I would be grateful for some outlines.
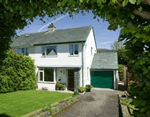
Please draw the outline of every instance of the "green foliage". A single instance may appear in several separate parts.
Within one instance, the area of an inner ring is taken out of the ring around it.
[[[73,96],[75,96],[79,95],[79,92],[77,91],[76,90],[73,94]]]
[[[26,0],[22,1],[16,0],[12,2],[7,0],[0,0],[1,11],[0,16],[1,25],[0,28],[0,68],[1,64],[6,57],[6,52],[8,49],[11,41],[11,37],[15,35],[15,30],[19,29],[23,29],[26,25],[31,23],[36,16],[39,16],[42,20],[45,15],[47,15],[51,17],[60,14],[64,14],[68,12],[69,16],[72,17],[74,13],[82,13],[92,11],[94,18],[101,18],[105,21],[109,22],[108,30],[115,30],[119,27],[121,30],[119,40],[125,42],[125,56],[117,59],[121,60],[125,60],[126,64],[130,65],[132,68],[131,72],[133,73],[132,78],[135,82],[136,85],[132,85],[133,90],[131,92],[132,95],[136,95],[138,99],[143,100],[147,102],[145,106],[138,105],[136,106],[140,109],[133,113],[137,116],[149,116],[149,112],[150,108],[149,109],[150,102],[146,100],[150,100],[149,94],[150,92],[150,87],[148,83],[150,80],[150,73],[149,75],[150,67],[150,38],[150,19],[149,2],[145,0],[144,1],[140,0],[124,0],[120,1],[116,0],[63,0],[44,0],[40,1],[30,0]],[[7,83],[6,83],[7,79],[10,79],[10,77],[5,76],[3,84],[10,84],[9,80]],[[13,68],[9,68],[10,73]],[[3,87],[3,91],[7,90]],[[119,62],[119,64],[125,64],[120,62]],[[17,79],[16,82],[20,82]],[[127,56],[127,61],[126,59]]]
[[[94,86],[90,85],[86,85],[85,88],[86,91],[91,91],[91,88]]]
[[[78,90],[81,94],[82,93],[85,91],[85,88],[83,87],[79,87]]]
[[[64,90],[65,88],[65,86],[59,81],[57,81],[56,84],[56,88],[58,88]]]
[[[129,110],[132,116],[134,110],[138,110],[135,105],[133,105],[131,104],[131,100],[128,99],[130,98],[124,98],[126,99],[121,99],[120,103],[124,105],[128,106]]]
[[[120,64],[118,66],[119,77],[121,81],[124,79],[124,73],[123,68],[124,66]]]
[[[7,51],[7,56],[3,61],[0,71],[0,91],[1,93],[14,91],[21,90],[26,90],[35,89],[37,84],[36,82],[37,78],[36,78],[34,62],[30,57],[25,56],[22,54],[18,54],[14,53],[11,51]]]
[[[118,64],[128,65],[128,54],[126,53],[126,49],[124,48],[122,48],[117,51],[118,55]]]

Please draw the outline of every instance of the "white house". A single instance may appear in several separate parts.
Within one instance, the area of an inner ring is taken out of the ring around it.
[[[41,32],[21,35],[13,39],[13,43],[11,45],[12,49],[17,53],[22,53],[30,57],[35,60],[36,71],[37,75],[38,89],[42,89],[42,87],[46,87],[50,90],[55,90],[56,81],[59,80],[66,86],[66,90],[76,90],[80,86],[84,86],[88,84],[92,84],[95,87],[110,88],[117,89],[117,72],[118,66],[117,57],[117,53],[113,52],[97,53],[97,48],[94,34],[94,30],[92,26],[83,27],[68,29],[57,30],[52,23],[46,32]]]

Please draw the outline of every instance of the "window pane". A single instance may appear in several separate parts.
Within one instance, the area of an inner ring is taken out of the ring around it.
[[[17,51],[17,53],[22,53],[22,49],[20,48],[18,48]]]
[[[73,44],[69,45],[69,51],[70,55],[73,55],[73,45],[71,45]]]
[[[26,53],[27,57],[29,54],[29,50],[30,49],[26,48]]]
[[[42,55],[45,55],[45,47],[42,47]]]
[[[24,48],[22,48],[22,52],[24,55],[25,51]]]
[[[57,55],[56,46],[48,46],[46,49],[47,56],[48,55]]]
[[[78,44],[75,44],[74,47],[74,54],[78,54]]]
[[[39,72],[40,74],[40,81],[43,81],[43,72]]]
[[[44,75],[44,81],[49,81],[53,82],[54,80],[54,76],[53,69],[47,68],[44,69],[44,73],[45,77]]]

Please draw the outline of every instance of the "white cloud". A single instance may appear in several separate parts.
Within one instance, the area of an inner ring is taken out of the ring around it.
[[[115,41],[108,41],[104,42],[100,42],[99,44],[108,44],[113,42]]]

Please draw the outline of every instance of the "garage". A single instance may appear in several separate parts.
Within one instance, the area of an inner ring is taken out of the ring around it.
[[[108,88],[113,89],[114,87],[113,81],[114,81],[113,75],[113,71],[91,71],[91,84],[93,87],[100,88]]]
[[[91,76],[90,83],[93,87],[98,88],[102,88],[117,89],[117,83],[119,79],[118,76],[118,62],[117,53],[115,52],[102,52],[98,53],[95,53],[94,56],[90,70],[91,72],[90,71],[91,75],[90,73]]]

